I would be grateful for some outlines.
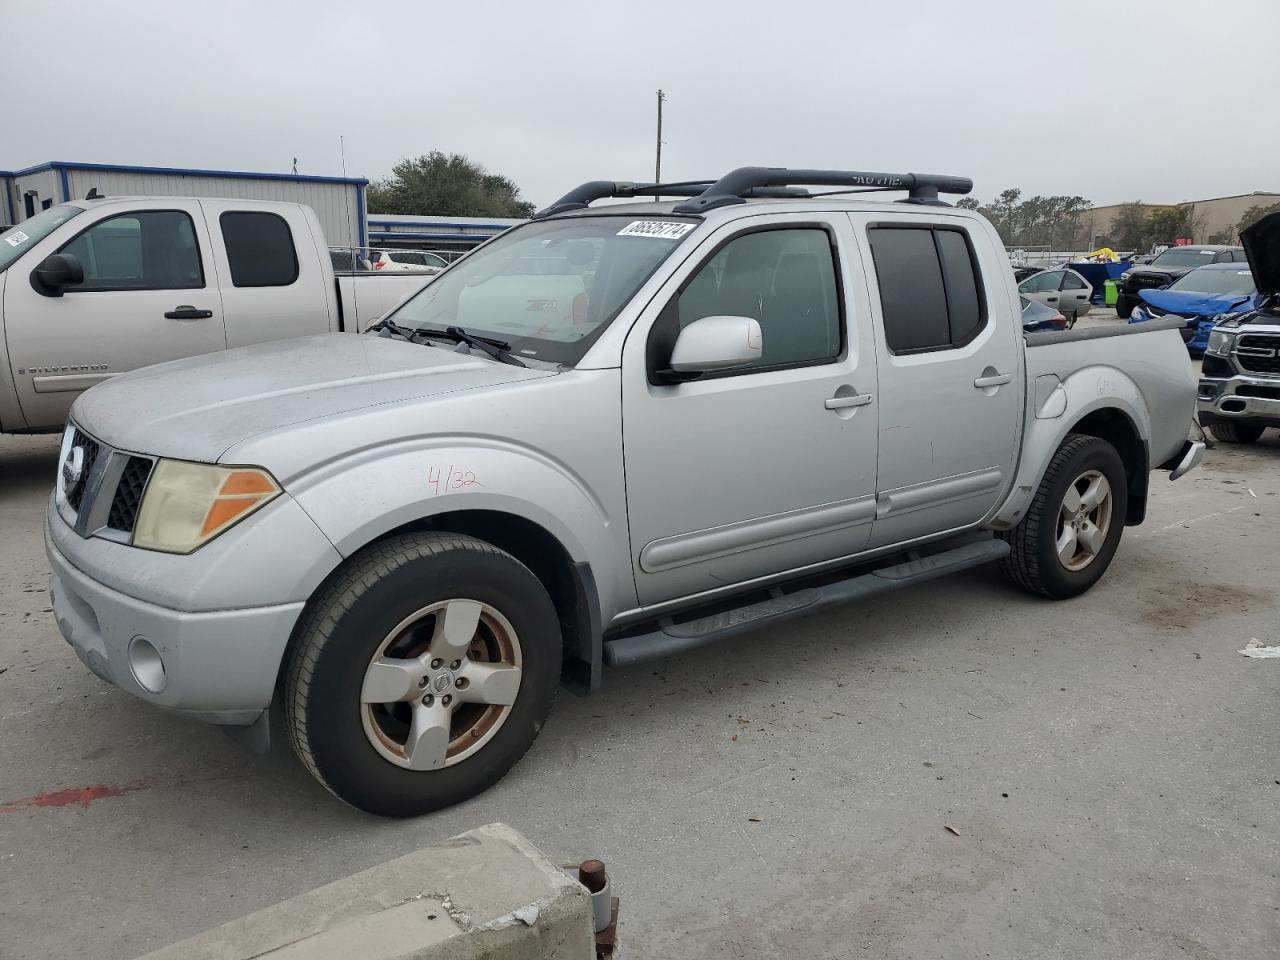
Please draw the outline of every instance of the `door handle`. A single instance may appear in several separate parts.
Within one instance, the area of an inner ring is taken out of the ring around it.
[[[995,387],[1007,384],[1012,380],[1012,374],[997,374],[995,375],[979,377],[974,380],[974,387],[981,389],[991,387]]]
[[[189,305],[181,305],[171,311],[164,313],[166,319],[186,321],[203,319],[207,319],[213,317],[213,311],[205,309],[197,309]]]
[[[1047,302],[1052,303],[1057,302],[1058,297],[1048,297],[1046,298]]]
[[[844,396],[835,396],[827,399],[824,403],[826,410],[836,410],[867,405],[871,403],[873,399],[872,394],[855,394]]]

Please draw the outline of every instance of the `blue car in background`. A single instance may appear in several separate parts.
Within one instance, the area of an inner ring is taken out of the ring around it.
[[[1182,331],[1184,340],[1193,354],[1202,354],[1207,346],[1210,331],[1220,316],[1246,312],[1255,309],[1259,300],[1254,280],[1246,263],[1209,263],[1191,271],[1167,288],[1156,290],[1142,290],[1139,295],[1143,302],[1135,307],[1129,318],[1130,323],[1141,322],[1159,317],[1179,316],[1187,320],[1187,327]]]

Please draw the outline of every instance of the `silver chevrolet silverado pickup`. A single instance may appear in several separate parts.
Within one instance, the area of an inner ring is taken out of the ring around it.
[[[233,728],[255,747],[265,746],[268,707],[278,703],[299,758],[334,795],[369,812],[408,816],[460,801],[496,782],[532,745],[561,682],[581,692],[598,686],[603,666],[665,657],[818,609],[994,561],[1020,586],[1056,600],[1079,595],[1104,575],[1125,526],[1143,521],[1152,470],[1175,479],[1198,464],[1204,445],[1188,441],[1197,385],[1178,329],[1163,323],[1023,335],[1017,291],[998,235],[982,217],[937,199],[972,187],[959,177],[742,167],[717,180],[656,186],[594,181],[458,261],[364,336],[327,335],[251,346],[153,367],[102,383],[76,401],[46,522],[54,607],[60,630],[92,671],[133,695],[167,709]],[[907,190],[900,203],[831,194]]]

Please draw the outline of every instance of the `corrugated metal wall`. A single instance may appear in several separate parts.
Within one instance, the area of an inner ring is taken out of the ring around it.
[[[329,245],[353,246],[361,244],[363,206],[358,185],[339,182],[232,177],[140,171],[90,170],[72,168],[67,171],[73,199],[82,198],[94,187],[103,195],[191,196],[297,202],[311,206],[317,213]]]
[[[17,218],[13,211],[13,201],[12,178],[6,174],[0,174],[0,226],[16,223]]]
[[[61,202],[62,196],[59,187],[59,178],[57,170],[46,170],[14,177],[12,194],[13,204],[12,213],[19,223],[27,217],[25,195],[30,191],[35,191],[34,211],[39,212],[45,200],[51,200],[55,204]]]

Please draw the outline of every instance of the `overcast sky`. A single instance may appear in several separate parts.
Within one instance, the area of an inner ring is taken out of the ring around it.
[[[971,175],[983,201],[1010,185],[1032,194],[1080,194],[1099,204],[1133,199],[1168,202],[1280,188],[1280,128],[1274,116],[1277,73],[1266,45],[1280,35],[1280,0],[1097,2],[906,0],[888,3],[719,0],[625,2],[412,2],[64,0],[54,3],[0,0],[5,40],[0,62],[4,133],[0,141],[0,170],[57,160],[287,172],[295,155],[301,173],[340,173],[339,135],[345,136],[347,172],[376,180],[398,159],[436,149],[461,152],[514,179],[526,198],[543,205],[582,180],[652,178],[656,89],[667,91],[663,179],[711,178],[742,164]]]

